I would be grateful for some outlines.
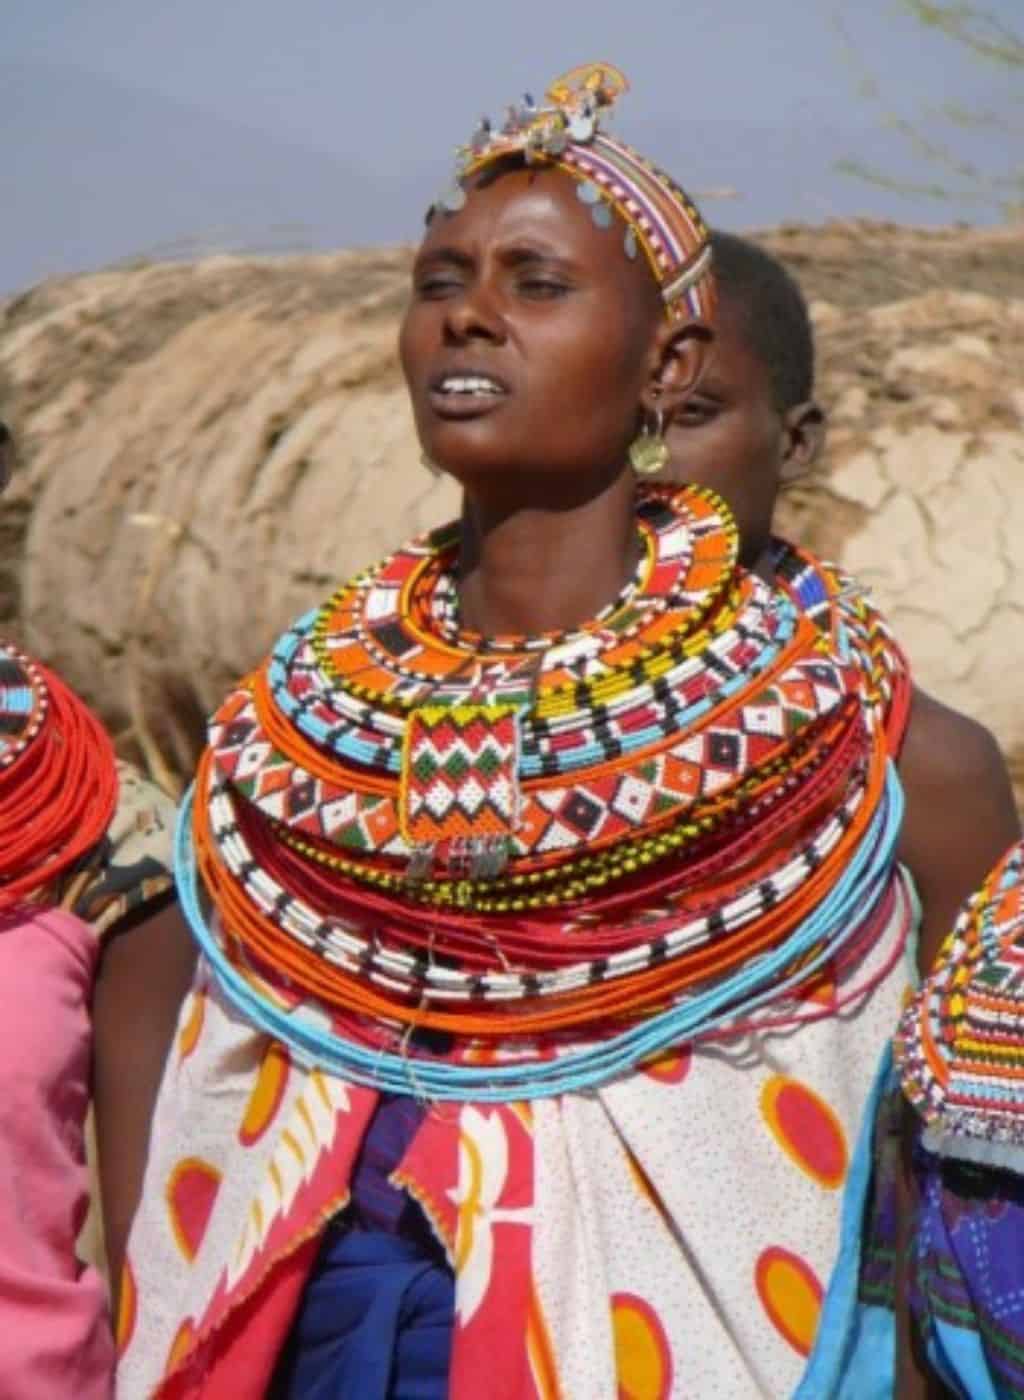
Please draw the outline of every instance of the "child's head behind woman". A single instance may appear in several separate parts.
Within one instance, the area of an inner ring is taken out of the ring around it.
[[[756,568],[762,560],[769,541],[773,511],[781,485],[809,470],[822,448],[825,418],[814,398],[814,348],[812,328],[802,291],[780,262],[754,243],[730,233],[715,232],[711,237],[719,299],[710,365],[683,405],[673,415],[667,437],[672,453],[672,476],[714,487],[731,504],[740,529],[743,563]]]

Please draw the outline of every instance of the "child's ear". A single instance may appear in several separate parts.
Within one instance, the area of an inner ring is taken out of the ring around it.
[[[814,401],[806,401],[788,410],[784,416],[785,442],[782,460],[782,478],[784,482],[798,479],[809,473],[823,450],[826,431],[826,419],[823,409]]]

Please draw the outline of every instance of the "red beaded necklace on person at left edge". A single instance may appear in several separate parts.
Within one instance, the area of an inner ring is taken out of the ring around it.
[[[50,671],[8,644],[0,644],[0,913],[29,902],[38,902],[99,843],[112,821],[117,799],[117,774],[113,746],[101,724],[81,700]]]

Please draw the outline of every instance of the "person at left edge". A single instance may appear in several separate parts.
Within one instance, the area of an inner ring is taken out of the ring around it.
[[[107,1400],[113,1385],[114,1351],[106,1290],[99,1270],[78,1258],[79,1235],[89,1206],[90,1178],[84,1141],[93,1058],[91,1002],[97,966],[133,921],[155,916],[174,898],[169,866],[174,803],[115,755],[106,732],[80,699],[52,671],[11,643],[0,641],[0,1391],[7,1400]],[[0,484],[7,485],[15,466],[15,439],[6,425],[0,424]],[[122,1062],[119,1074],[128,1077],[132,1068]]]

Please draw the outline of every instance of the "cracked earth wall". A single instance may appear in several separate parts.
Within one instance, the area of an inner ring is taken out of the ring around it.
[[[393,349],[410,254],[400,250],[260,261],[216,258],[189,265],[144,266],[51,283],[0,305],[0,413],[10,416],[21,443],[21,468],[1,518],[0,612],[4,625],[58,667],[99,708],[122,742],[168,774],[186,772],[201,734],[203,715],[235,676],[253,664],[282,625],[351,571],[455,510],[454,492],[421,468]],[[826,460],[814,478],[791,491],[779,508],[782,531],[841,561],[869,582],[907,647],[921,684],[994,728],[1011,762],[1024,803],[1024,230],[921,232],[881,225],[833,225],[820,229],[785,229],[763,236],[801,278],[812,304],[820,357],[819,389],[833,422]]]

